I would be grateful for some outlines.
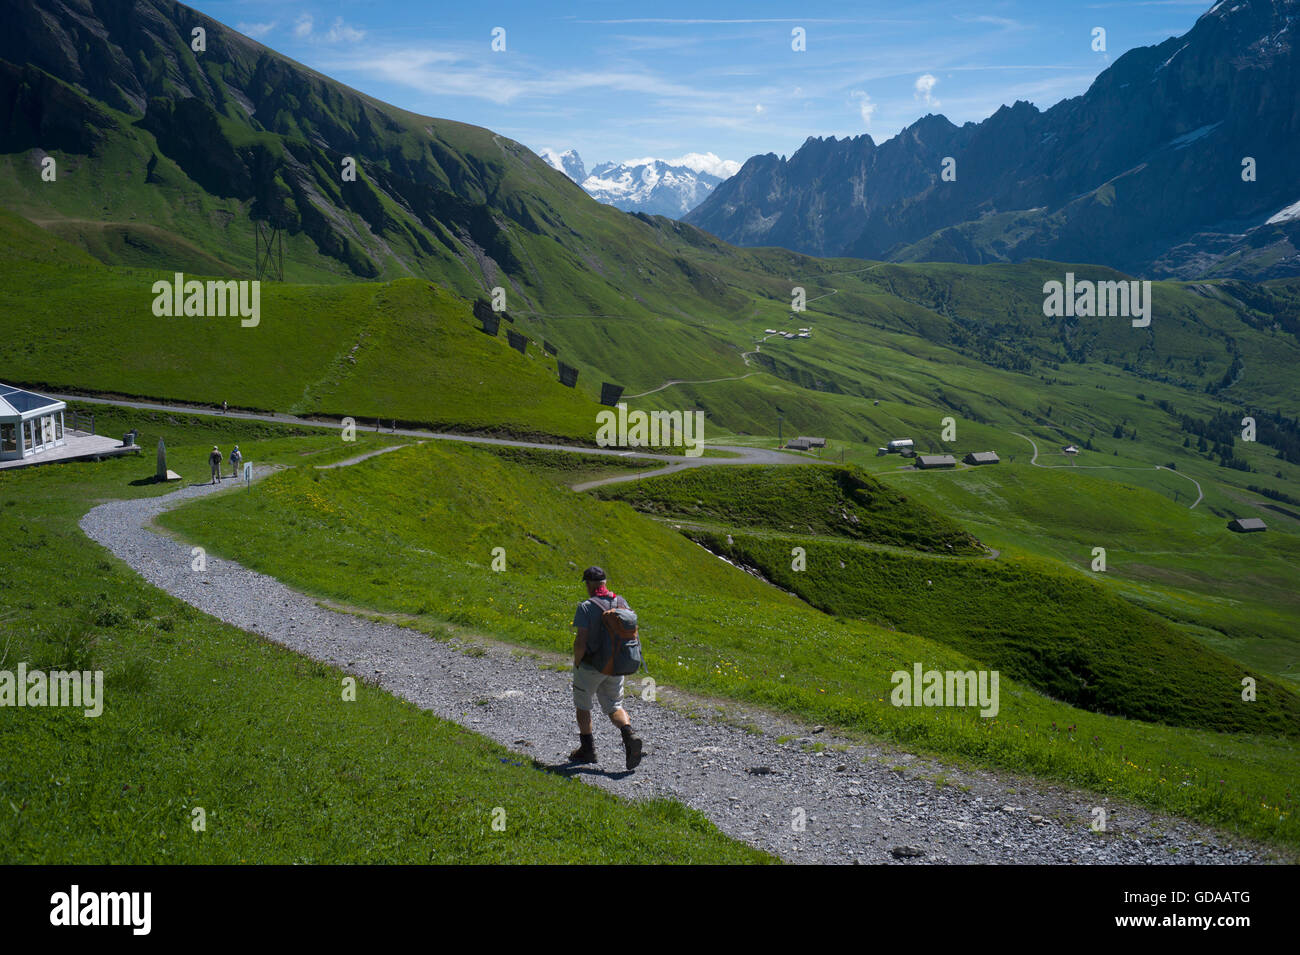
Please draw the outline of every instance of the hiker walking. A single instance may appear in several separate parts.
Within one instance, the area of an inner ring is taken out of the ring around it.
[[[573,622],[576,632],[573,651],[574,661],[573,695],[581,744],[569,757],[572,763],[591,763],[596,761],[591,713],[593,695],[599,702],[602,710],[620,730],[625,751],[625,766],[630,771],[641,762],[643,742],[632,731],[630,719],[623,707],[624,676],[614,673],[613,647],[614,636],[603,622],[603,614],[610,609],[630,609],[626,601],[608,589],[604,570],[593,565],[585,570],[582,577],[589,597],[577,606]],[[639,664],[639,643],[636,651]]]
[[[226,400],[223,400],[222,405],[222,413],[225,414],[227,413],[227,408],[228,408]]]
[[[232,477],[237,479],[240,464],[242,461],[242,456],[237,443],[232,450],[229,459],[232,466]]]
[[[221,471],[222,461],[222,456],[218,446],[214,445],[209,455],[209,461],[211,473],[211,479],[210,483],[214,484],[218,482],[222,479]]]

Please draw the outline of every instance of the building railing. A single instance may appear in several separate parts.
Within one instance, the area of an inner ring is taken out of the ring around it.
[[[76,410],[71,411],[72,420],[71,427],[66,427],[66,416],[65,419],[65,431],[94,435],[95,433],[95,414],[87,412],[80,412]],[[88,418],[89,426],[89,432],[80,427],[80,423]]]

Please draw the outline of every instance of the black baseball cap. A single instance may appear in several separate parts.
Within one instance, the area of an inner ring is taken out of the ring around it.
[[[606,574],[604,570],[597,566],[590,566],[583,572],[582,579],[585,581],[602,581],[606,579]]]

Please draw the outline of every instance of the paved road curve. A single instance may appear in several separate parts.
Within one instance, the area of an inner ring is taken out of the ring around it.
[[[600,485],[674,473],[690,467],[767,464],[784,464],[789,465],[826,463],[805,457],[772,450],[740,446],[706,444],[705,448],[727,452],[733,457],[691,457],[632,451],[620,448],[601,448],[408,429],[380,429],[378,433],[414,438],[578,453],[596,456],[631,458],[664,463],[664,467],[651,471],[618,475],[576,485],[572,488],[578,492]],[[222,412],[202,407],[118,399],[95,398],[72,395],[51,395],[59,400],[74,401],[147,410],[210,416],[214,417],[341,430],[341,422],[308,419],[289,415],[242,412]],[[358,422],[358,430],[367,431]]]

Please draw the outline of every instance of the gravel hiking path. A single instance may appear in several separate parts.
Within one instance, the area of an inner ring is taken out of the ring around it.
[[[208,555],[206,573],[193,573],[189,546],[148,529],[157,513],[212,493],[248,493],[246,489],[194,484],[161,497],[106,502],[91,509],[80,522],[85,533],[135,569],[145,580],[215,618],[342,670],[510,748],[521,758],[630,798],[668,797],[701,811],[726,833],[790,861],[814,863],[1250,863],[1274,859],[1274,852],[1199,826],[1100,797],[1002,773],[957,769],[874,744],[851,743],[820,727],[795,726],[789,719],[727,703],[726,708],[671,690],[671,673],[662,673],[657,703],[645,702],[635,694],[636,680],[630,680],[626,705],[648,750],[636,772],[624,772],[618,736],[606,719],[596,714],[597,766],[565,766],[566,754],[577,744],[568,668],[557,656],[486,641],[439,640],[393,623],[325,608],[314,599],[237,563]],[[1108,829],[1102,834],[1089,829],[1095,805],[1108,810]]]
[[[380,455],[406,447],[409,445],[391,445],[382,448],[358,455],[341,461],[323,465],[314,465],[315,469],[324,470],[350,466]]]

